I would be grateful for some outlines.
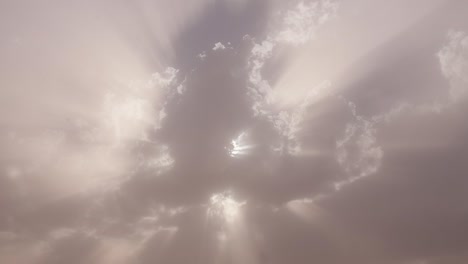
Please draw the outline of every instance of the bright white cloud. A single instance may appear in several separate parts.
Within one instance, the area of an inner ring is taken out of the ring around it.
[[[262,74],[262,70],[266,62],[272,55],[273,50],[275,43],[269,40],[265,40],[260,44],[254,44],[254,45],[251,51],[251,56],[250,56],[248,65],[250,69],[249,76],[249,80],[250,84],[248,87],[248,91],[249,95],[252,99],[253,103],[252,109],[253,109],[255,115],[263,115],[267,113],[265,109],[268,104],[272,102],[273,91],[268,81],[263,78]]]
[[[283,43],[298,45],[304,44],[312,38],[318,28],[336,14],[338,7],[338,3],[334,1],[325,0],[307,3],[301,2],[292,9],[286,12],[283,16],[280,30],[270,33],[262,43],[254,43],[248,60],[249,76],[248,94],[252,101],[252,108],[255,116],[268,119],[283,139],[278,146],[273,148],[283,153],[295,154],[302,150],[297,138],[297,134],[300,130],[300,125],[305,115],[306,108],[317,101],[322,95],[327,93],[327,89],[330,85],[329,82],[325,82],[310,89],[308,93],[301,102],[286,109],[283,109],[277,104],[278,100],[274,90],[268,81],[264,78],[262,73],[266,63],[271,59],[277,46]],[[321,96],[317,96],[319,92]]]
[[[451,88],[450,89],[450,96],[453,101],[458,100],[466,95],[468,91],[468,36],[465,32],[455,31],[450,31],[448,34],[448,39],[445,45],[437,54],[443,75],[450,81]]]
[[[241,208],[247,202],[240,202],[236,201],[230,192],[228,191],[214,194],[210,197],[210,202],[207,213],[209,217],[214,217],[222,220],[229,224],[234,222],[239,216]]]
[[[220,42],[219,42],[215,43],[215,44],[213,48],[214,51],[219,50],[223,50],[227,48]]]
[[[335,15],[339,6],[338,2],[329,0],[323,0],[321,1],[316,1],[308,3],[301,2],[293,9],[287,12],[283,19],[283,29],[278,34],[276,38],[278,41],[298,45],[304,44],[314,37],[317,29]]]
[[[172,85],[176,82],[177,74],[180,71],[172,67],[167,67],[162,73],[158,73],[158,72],[152,74],[152,78],[150,82],[151,85],[157,85],[157,87],[164,88],[170,87]]]
[[[165,109],[165,105],[170,98],[179,91],[175,87],[177,79],[178,70],[168,66],[163,72],[159,72],[152,74],[151,79],[147,82],[132,82],[127,89],[122,89],[109,92],[106,96],[104,101],[102,118],[113,134],[114,140],[117,145],[123,143],[127,140],[148,140],[147,133],[149,128],[160,129],[161,121],[166,117]],[[158,118],[154,118],[155,114]]]

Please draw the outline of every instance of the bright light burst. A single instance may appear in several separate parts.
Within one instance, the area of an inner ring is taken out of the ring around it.
[[[225,192],[221,193],[213,194],[210,199],[210,205],[208,209],[208,216],[220,218],[224,220],[228,223],[231,223],[237,219],[240,212],[240,208],[247,202],[239,202],[235,200],[232,196],[230,192]]]
[[[227,148],[230,156],[233,157],[239,157],[248,153],[253,147],[252,145],[247,144],[247,133],[243,132],[235,139],[231,141],[230,147]]]

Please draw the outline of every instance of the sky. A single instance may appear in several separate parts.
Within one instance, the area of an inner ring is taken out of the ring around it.
[[[468,33],[468,2],[460,0],[109,0],[0,0],[0,263],[33,264],[361,264],[468,264]]]

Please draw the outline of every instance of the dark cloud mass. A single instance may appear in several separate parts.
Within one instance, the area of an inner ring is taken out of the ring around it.
[[[31,264],[180,264],[184,263],[243,264],[468,264],[468,6],[468,2],[443,0],[392,1],[376,0],[246,0],[22,1],[4,0],[0,2],[0,263]]]

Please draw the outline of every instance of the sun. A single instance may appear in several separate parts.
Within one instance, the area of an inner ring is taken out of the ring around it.
[[[230,146],[225,149],[227,149],[230,156],[234,158],[242,156],[248,154],[250,151],[254,146],[247,143],[247,134],[246,132],[242,132],[238,137],[231,141]]]

